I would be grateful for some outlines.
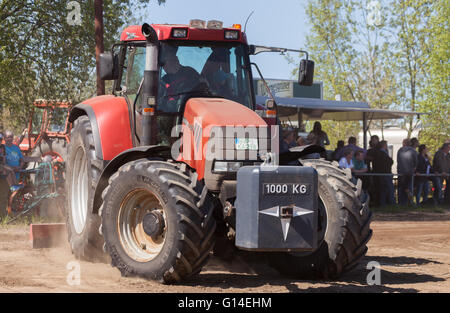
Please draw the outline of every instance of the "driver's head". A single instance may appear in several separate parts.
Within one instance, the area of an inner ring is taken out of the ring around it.
[[[169,45],[165,45],[162,50],[161,59],[162,66],[165,72],[169,74],[174,74],[178,72],[181,67],[178,57],[176,55],[178,48],[179,47]]]

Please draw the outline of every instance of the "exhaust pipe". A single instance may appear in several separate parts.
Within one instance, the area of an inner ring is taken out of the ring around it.
[[[142,33],[146,39],[146,58],[143,81],[142,90],[141,104],[143,116],[142,117],[142,132],[140,145],[143,146],[152,145],[156,144],[156,121],[154,116],[156,111],[156,100],[158,84],[158,51],[159,41],[155,30],[147,23],[143,24],[141,29]]]

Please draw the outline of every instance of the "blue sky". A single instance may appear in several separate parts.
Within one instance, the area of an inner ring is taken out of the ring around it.
[[[280,1],[266,0],[166,0],[166,3],[159,6],[156,0],[153,0],[142,13],[147,18],[141,22],[158,23],[173,23],[188,24],[190,19],[217,20],[223,21],[225,27],[234,24],[242,24],[243,28],[249,14],[254,11],[247,24],[246,34],[249,44],[290,48],[295,49],[304,49],[308,27],[305,12],[306,0],[286,0]],[[258,64],[265,78],[293,79],[291,72],[296,67],[288,62],[285,57],[275,53],[264,53],[257,56],[252,56],[251,60]],[[301,58],[294,54],[290,54],[298,62]]]

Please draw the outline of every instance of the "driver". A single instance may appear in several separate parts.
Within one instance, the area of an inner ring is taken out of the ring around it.
[[[232,99],[233,95],[232,86],[233,76],[230,72],[230,50],[225,48],[219,47],[212,47],[212,53],[208,58],[203,68],[201,75],[206,78],[210,86],[211,90],[217,94],[226,98]]]
[[[161,82],[165,98],[162,99],[163,104],[161,106],[162,111],[171,112],[178,112],[178,101],[182,93],[193,91],[195,91],[192,89],[200,83],[200,76],[196,70],[191,67],[181,65],[176,54],[179,47],[167,45],[163,47],[163,52],[161,56],[161,60],[162,66],[166,74],[162,77]]]

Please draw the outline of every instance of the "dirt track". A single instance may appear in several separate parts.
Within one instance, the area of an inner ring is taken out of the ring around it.
[[[444,292],[450,292],[450,213],[437,214],[377,215],[372,225],[374,235],[369,244],[369,250],[367,255],[357,268],[341,277],[339,281],[321,281],[317,282],[293,280],[279,277],[276,272],[261,264],[253,264],[264,274],[256,275],[245,262],[237,260],[230,264],[221,263],[216,259],[212,259],[206,268],[193,280],[182,285],[168,286],[135,278],[123,278],[118,271],[107,264],[80,262],[81,282],[79,286],[71,286],[66,282],[69,271],[66,267],[69,262],[74,260],[68,247],[35,250],[31,249],[28,236],[28,227],[22,226],[0,227],[0,292]],[[368,286],[365,278],[369,272],[365,267],[371,260],[381,263],[381,286]]]

